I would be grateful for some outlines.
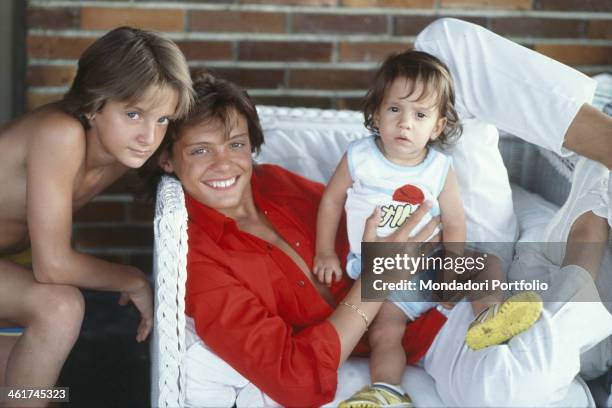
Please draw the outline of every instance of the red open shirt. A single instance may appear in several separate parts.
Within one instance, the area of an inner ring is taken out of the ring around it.
[[[340,351],[340,342],[335,328],[326,320],[333,311],[302,271],[282,250],[248,233],[240,231],[233,220],[186,195],[186,204],[189,216],[188,231],[189,241],[186,313],[194,319],[197,333],[212,350],[278,403],[289,406],[316,406],[332,400],[336,390]],[[314,256],[317,211],[324,187],[277,166],[261,165],[254,167],[251,183],[255,202],[281,236],[303,259],[311,270]],[[407,326],[403,342],[409,362],[415,362],[424,355],[445,320],[438,311],[432,310]],[[353,282],[344,275],[342,280],[332,285],[330,290],[337,303],[343,299]],[[346,257],[348,247],[345,228],[343,224],[338,232],[337,252],[343,261]],[[367,343],[363,340],[356,350],[367,352]]]

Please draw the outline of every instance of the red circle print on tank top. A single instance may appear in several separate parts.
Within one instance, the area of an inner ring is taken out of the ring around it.
[[[396,189],[392,197],[394,201],[405,202],[414,205],[418,205],[424,202],[425,196],[422,190],[418,186],[407,184],[397,189]]]

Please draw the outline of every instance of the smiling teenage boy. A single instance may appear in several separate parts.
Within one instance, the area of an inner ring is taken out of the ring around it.
[[[13,121],[0,130],[0,283],[0,335],[0,374],[0,386],[52,386],[56,381],[62,366],[79,333],[84,309],[83,298],[78,288],[121,292],[120,303],[133,302],[142,316],[135,340],[142,341],[149,335],[152,324],[152,293],[145,274],[135,267],[117,264],[79,253],[71,248],[72,214],[130,169],[141,167],[161,143],[170,120],[183,116],[189,109],[193,100],[190,75],[184,56],[173,42],[154,33],[122,26],[111,31],[92,44],[81,56],[73,84],[61,102],[44,106]],[[7,327],[23,327],[22,336],[14,336],[16,330]]]

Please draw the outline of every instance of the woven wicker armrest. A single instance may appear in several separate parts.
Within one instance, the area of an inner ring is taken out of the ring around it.
[[[151,397],[152,405],[162,407],[175,407],[184,405],[185,392],[184,387],[184,373],[181,369],[182,357],[185,351],[185,294],[187,243],[187,215],[183,190],[179,181],[169,176],[164,176],[158,186],[154,227],[155,242],[154,247],[154,269],[153,276],[155,288],[155,323],[151,345],[151,378],[152,382]]]

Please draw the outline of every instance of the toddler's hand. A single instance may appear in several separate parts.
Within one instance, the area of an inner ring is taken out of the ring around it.
[[[315,255],[313,271],[314,275],[318,277],[319,282],[327,284],[327,286],[331,286],[332,282],[339,282],[342,276],[342,271],[339,259],[338,258],[335,253],[319,253]]]

